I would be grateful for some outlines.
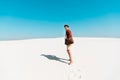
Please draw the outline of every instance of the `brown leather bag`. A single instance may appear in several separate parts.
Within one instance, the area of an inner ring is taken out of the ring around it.
[[[74,43],[73,38],[71,38],[67,39],[69,38],[65,39],[65,44],[68,45],[69,45]]]

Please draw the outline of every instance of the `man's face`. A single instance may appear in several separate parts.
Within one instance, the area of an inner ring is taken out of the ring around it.
[[[67,26],[64,27],[66,31],[68,28]]]

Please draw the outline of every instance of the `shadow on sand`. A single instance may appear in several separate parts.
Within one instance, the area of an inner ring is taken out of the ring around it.
[[[66,59],[60,58],[54,55],[50,55],[42,54],[40,55],[43,56],[50,60],[54,60],[64,63],[68,64],[68,62],[66,62],[70,60]]]

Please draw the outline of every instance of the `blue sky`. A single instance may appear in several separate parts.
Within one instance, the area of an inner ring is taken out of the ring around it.
[[[65,33],[64,30],[63,25],[65,24],[69,24],[74,36],[79,37],[120,37],[120,12],[120,1],[118,0],[0,0],[0,39],[4,40],[7,39],[17,39],[34,38],[53,37],[63,37]]]

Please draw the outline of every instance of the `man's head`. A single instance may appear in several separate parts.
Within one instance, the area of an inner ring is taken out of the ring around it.
[[[64,25],[65,30],[68,30],[69,29],[69,25]]]

